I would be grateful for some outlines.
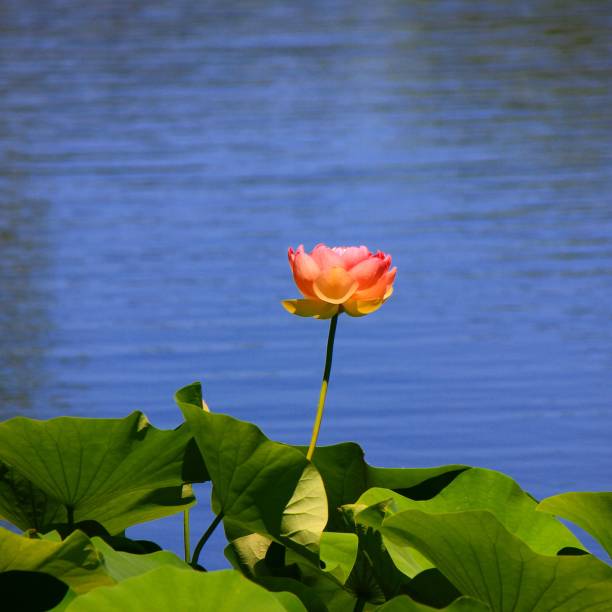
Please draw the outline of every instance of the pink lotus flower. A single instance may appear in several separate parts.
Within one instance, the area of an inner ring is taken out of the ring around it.
[[[319,244],[308,254],[301,244],[295,252],[291,246],[288,251],[289,262],[296,285],[305,299],[283,300],[283,305],[291,314],[322,319],[327,319],[344,311],[351,316],[363,316],[374,312],[391,296],[396,273],[396,267],[391,269],[391,256],[380,251],[373,255],[366,246],[352,247],[328,247],[323,244]]]

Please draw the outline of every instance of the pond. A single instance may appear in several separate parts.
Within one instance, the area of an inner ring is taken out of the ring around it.
[[[0,56],[0,415],[45,418],[57,415],[122,416],[139,408],[160,428],[174,428],[182,419],[171,398],[176,388],[201,379],[210,409],[256,422],[269,437],[292,443],[308,443],[323,365],[327,323],[288,316],[279,300],[297,296],[285,257],[288,245],[362,244],[391,253],[398,268],[395,296],[377,313],[359,320],[341,317],[321,444],[356,439],[373,465],[416,466],[462,463],[504,470],[537,497],[570,490],[610,490],[612,394],[612,15],[602,2],[384,2],[85,2],[24,0],[2,6]],[[136,530],[180,551],[180,517]],[[209,519],[195,518],[197,532]]]

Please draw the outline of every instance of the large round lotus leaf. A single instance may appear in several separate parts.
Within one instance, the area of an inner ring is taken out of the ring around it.
[[[481,602],[470,597],[460,597],[447,607],[441,608],[435,608],[416,602],[405,595],[401,595],[376,608],[374,612],[486,612],[490,611],[489,606]]]
[[[15,570],[46,573],[64,582],[77,593],[82,593],[99,586],[114,584],[114,580],[107,573],[101,556],[95,549],[91,541],[81,531],[76,531],[63,541],[57,542],[40,539],[31,539],[0,528],[0,573]]]
[[[67,612],[97,612],[111,610],[135,612],[166,612],[174,610],[182,612],[305,612],[305,608],[297,597],[289,593],[272,593],[250,581],[234,570],[228,570],[212,572],[201,572],[170,567],[161,567],[146,573],[130,578],[111,588],[104,587],[96,589],[87,594],[74,599],[67,608]]]
[[[252,533],[269,536],[316,559],[321,534],[327,522],[327,502],[323,482],[315,467],[295,448],[269,440],[255,425],[240,421],[226,415],[211,413],[188,401],[194,394],[191,385],[177,392],[177,401],[200,449],[214,488],[213,502],[215,511],[223,514],[225,528],[230,540]]]
[[[329,507],[329,521],[326,529],[334,531],[346,531],[346,526],[338,508],[343,505],[354,503],[363,492],[372,487],[383,487],[395,490],[414,499],[426,499],[433,496],[442,488],[452,481],[466,466],[452,465],[429,468],[381,468],[368,465],[364,459],[364,452],[359,445],[350,442],[327,446],[320,446],[315,449],[312,461],[322,477],[325,485]],[[297,446],[301,453],[306,454],[307,446]]]
[[[546,498],[538,505],[537,510],[556,515],[574,522],[595,537],[602,545],[610,557],[612,557],[612,492],[570,492]]]
[[[612,568],[590,555],[572,556],[547,556],[536,553],[521,540],[506,530],[491,513],[484,511],[473,511],[438,514],[428,514],[410,509],[384,519],[381,529],[383,536],[399,544],[413,546],[426,555],[460,592],[487,603],[492,610],[498,612],[579,612],[612,610]]]
[[[169,567],[175,567],[181,569],[190,569],[190,566],[173,553],[168,551],[159,551],[147,554],[135,554],[126,552],[116,551],[99,537],[93,537],[92,542],[102,558],[107,572],[115,581],[119,582],[136,575],[142,574],[162,566]]]
[[[536,511],[537,501],[525,492],[509,477],[497,471],[478,468],[470,468],[457,475],[452,482],[431,499],[420,501],[415,501],[388,489],[373,488],[362,494],[357,503],[369,506],[388,500],[394,501],[386,509],[390,513],[414,509],[429,513],[436,513],[472,510],[488,510],[503,524],[506,529],[517,536],[538,553],[553,555],[565,547],[584,548],[580,542],[565,525],[548,515]]]
[[[162,431],[152,427],[142,413],[135,412],[123,419],[104,419],[61,417],[45,421],[17,417],[0,424],[0,460],[5,466],[0,472],[0,515],[14,522],[20,528],[44,528],[49,520],[65,523],[69,520],[67,508],[73,513],[75,522],[91,519],[98,521],[111,533],[117,533],[131,525],[178,512],[194,502],[190,489],[183,487],[183,457],[191,436],[186,427],[171,431]],[[18,495],[11,484],[16,481],[19,485]],[[19,512],[12,509],[15,504],[20,506]],[[32,487],[32,495],[27,494],[28,487]]]
[[[341,505],[354,502],[362,492],[367,489],[366,472],[367,465],[364,460],[363,450],[356,443],[343,443],[338,445],[317,447],[312,458],[313,463],[321,475],[324,481],[328,503],[328,514],[329,518],[327,529],[335,531],[346,531],[346,526],[338,510]],[[304,446],[296,446],[298,450],[305,455],[308,447]]]

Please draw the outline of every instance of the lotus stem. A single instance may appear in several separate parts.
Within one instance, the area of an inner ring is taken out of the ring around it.
[[[220,512],[213,520],[197,544],[195,549],[191,563],[192,568],[196,566],[198,562],[199,556],[203,547],[217,527],[223,518],[223,512]]]
[[[324,408],[330,376],[332,362],[334,341],[338,317],[338,313],[331,318],[327,344],[326,357],[323,377],[314,425],[310,444],[306,456],[308,460],[312,459],[318,437],[323,415]]]
[[[190,557],[190,522],[189,509],[185,509],[183,513],[183,528],[184,550],[184,558],[186,563],[189,563]]]

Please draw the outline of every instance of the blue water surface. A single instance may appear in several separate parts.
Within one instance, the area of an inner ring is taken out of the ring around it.
[[[308,443],[322,369],[327,323],[288,316],[279,300],[297,296],[285,257],[288,245],[362,244],[391,253],[399,270],[394,297],[376,314],[362,319],[341,318],[321,443],[358,440],[372,465],[417,466],[462,463],[504,470],[537,497],[570,490],[610,490],[612,394],[612,15],[608,3],[540,1],[344,2],[206,1],[102,2],[8,0],[0,10],[0,415],[117,417],[142,409],[158,428],[173,428],[182,420],[171,398],[178,387],[201,379],[210,408],[258,423],[269,437],[291,443]],[[180,552],[180,516],[132,530]],[[208,524],[206,488],[193,514],[195,535]]]

